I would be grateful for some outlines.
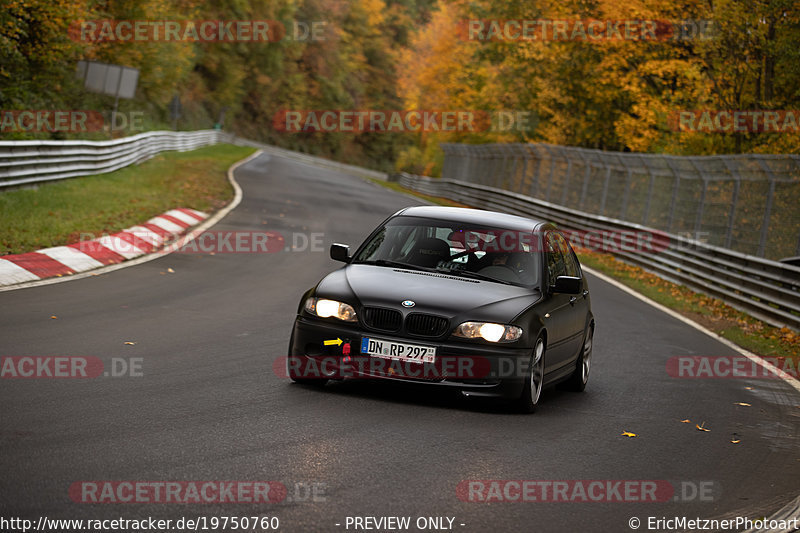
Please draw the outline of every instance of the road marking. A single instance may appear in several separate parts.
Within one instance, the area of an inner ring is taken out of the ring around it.
[[[796,390],[800,393],[800,381],[757,355],[739,346],[710,330],[673,310],[666,307],[640,294],[618,281],[598,271],[582,265],[583,270],[638,299],[654,308],[659,310],[705,334],[741,354],[760,366],[784,380]]]
[[[185,238],[162,249],[121,263],[110,265],[104,267],[67,276],[41,279],[24,269],[4,259],[0,259],[0,276],[6,274],[14,276],[23,283],[7,286],[0,286],[0,292],[29,288],[81,279],[118,270],[151,261],[166,255],[175,251],[218,222],[240,203],[242,198],[242,192],[233,175],[234,171],[240,166],[249,162],[262,154],[260,149],[246,158],[232,165],[227,172],[228,179],[234,190],[234,198],[228,205],[187,234]],[[137,228],[148,230],[138,225]],[[155,226],[161,228],[160,224]]]

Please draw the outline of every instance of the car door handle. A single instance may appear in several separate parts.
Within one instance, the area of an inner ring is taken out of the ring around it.
[[[577,297],[573,296],[571,296],[569,301],[570,305],[574,305],[577,300]]]
[[[582,294],[583,297],[586,298],[588,296],[589,292],[588,290],[584,290]]]

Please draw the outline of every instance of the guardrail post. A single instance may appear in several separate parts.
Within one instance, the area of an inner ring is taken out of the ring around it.
[[[632,177],[633,171],[626,162],[626,158],[621,156],[619,159],[626,168],[626,178],[625,189],[623,195],[622,203],[620,209],[620,219],[626,219],[629,200],[631,190],[632,186]]]
[[[798,232],[798,240],[796,249],[795,256],[800,256],[800,232]]]
[[[540,151],[542,144],[532,145],[538,159],[534,168],[534,173],[530,194],[532,197],[536,197],[539,187],[539,183],[541,172],[541,167],[543,163],[543,158]]]
[[[567,169],[563,187],[562,186],[561,205],[566,205],[568,191],[573,162],[572,158],[567,158]]]
[[[764,215],[759,240],[758,251],[757,253],[758,257],[764,257],[766,249],[766,241],[767,239],[772,207],[773,203],[776,183],[775,179],[770,179],[767,199],[766,199]]]
[[[764,216],[761,229],[759,241],[758,251],[757,255],[764,258],[766,249],[766,242],[768,235],[771,213],[773,204],[776,185],[776,180],[772,171],[764,162],[762,158],[757,157],[756,161],[760,167],[767,175],[769,179],[769,188],[765,206]]]
[[[524,188],[527,176],[528,163],[529,157],[527,151],[523,155],[523,161],[522,174],[517,192],[522,193]]]
[[[675,178],[668,217],[667,231],[671,232],[673,227],[675,211],[677,204],[677,199],[680,182],[680,172],[674,167],[669,158],[668,155],[665,160],[667,164],[673,172]]]
[[[604,163],[606,167],[606,172],[603,189],[601,197],[600,214],[603,215],[605,214],[605,208],[607,196],[611,174],[611,166],[606,163]]]
[[[549,159],[550,167],[550,171],[548,174],[548,178],[545,196],[546,201],[550,202],[551,196],[551,188],[554,176],[555,168],[555,159],[553,153],[550,146],[543,145],[547,151]]]
[[[588,185],[590,177],[591,171],[591,165],[588,159],[584,155],[580,149],[577,152],[582,159],[585,166],[584,179],[580,198],[579,207],[580,210],[583,210],[585,204],[585,200],[588,192]]]
[[[723,163],[728,171],[731,173],[733,180],[733,190],[730,209],[728,215],[728,224],[726,230],[725,242],[724,246],[731,249],[735,222],[735,216],[739,197],[741,182],[741,177],[738,172],[737,168],[731,166],[727,158],[722,158]]]
[[[699,204],[697,210],[695,222],[695,234],[694,238],[697,239],[699,235],[702,228],[702,220],[704,213],[704,206],[707,192],[707,188],[708,184],[707,180],[703,176],[702,181],[702,187],[700,199]]]

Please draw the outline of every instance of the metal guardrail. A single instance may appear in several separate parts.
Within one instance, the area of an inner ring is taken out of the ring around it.
[[[721,247],[775,260],[800,254],[800,155],[745,154],[705,156],[679,156],[614,152],[537,143],[468,145],[441,144],[445,155],[442,177],[505,189],[582,211],[642,224],[671,233],[691,235]]]
[[[110,172],[144,160],[164,151],[186,151],[224,141],[228,135],[216,129],[186,132],[154,131],[114,140],[102,141],[69,140],[63,141],[0,141],[0,188],[21,186],[81,176]]]
[[[714,296],[770,324],[800,329],[800,268],[696,241],[674,233],[666,233],[670,243],[669,247],[657,253],[620,250],[614,254],[665,278]],[[109,172],[149,158],[163,151],[185,151],[221,142],[258,147],[272,154],[353,174],[385,180],[386,174],[244,139],[216,130],[189,132],[156,131],[110,141],[0,141],[0,188],[26,185],[80,176]],[[553,203],[489,185],[444,178],[440,179],[399,174],[400,185],[426,194],[445,197],[476,207],[515,213],[551,221],[566,229],[586,231],[654,231],[650,227]],[[517,180],[525,191],[532,186],[525,169],[529,162],[525,157],[521,174],[516,172],[517,162],[508,157],[501,166],[489,158],[476,169],[463,161],[453,160],[454,154],[472,150],[489,150],[481,147],[467,148],[462,145],[445,145],[445,175],[451,175],[463,171],[469,176],[506,185]],[[556,172],[551,162],[547,188],[548,199]],[[501,152],[509,155],[520,149],[515,145],[505,145]],[[608,177],[603,197],[610,194]],[[560,203],[564,203],[567,193],[562,191]],[[538,180],[542,174],[540,168],[534,176]],[[506,168],[511,160],[515,169]],[[532,181],[537,189],[540,181]]]
[[[654,232],[668,238],[669,245],[662,250],[649,251],[634,248],[614,250],[614,255],[657,274],[666,279],[719,298],[732,306],[772,325],[800,330],[800,267],[769,260],[703,243],[634,223],[581,211],[494,187],[450,179],[399,174],[393,177],[401,186],[429,195],[447,198],[474,207],[522,215],[552,222],[567,230],[606,232]]]

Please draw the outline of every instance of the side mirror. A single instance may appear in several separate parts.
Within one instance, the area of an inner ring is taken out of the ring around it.
[[[555,283],[552,287],[552,291],[555,293],[576,294],[581,293],[582,279],[578,277],[564,276],[558,276],[555,281]]]
[[[349,255],[349,246],[345,244],[333,243],[330,248],[330,255],[331,259],[342,262],[349,263],[351,259]]]

